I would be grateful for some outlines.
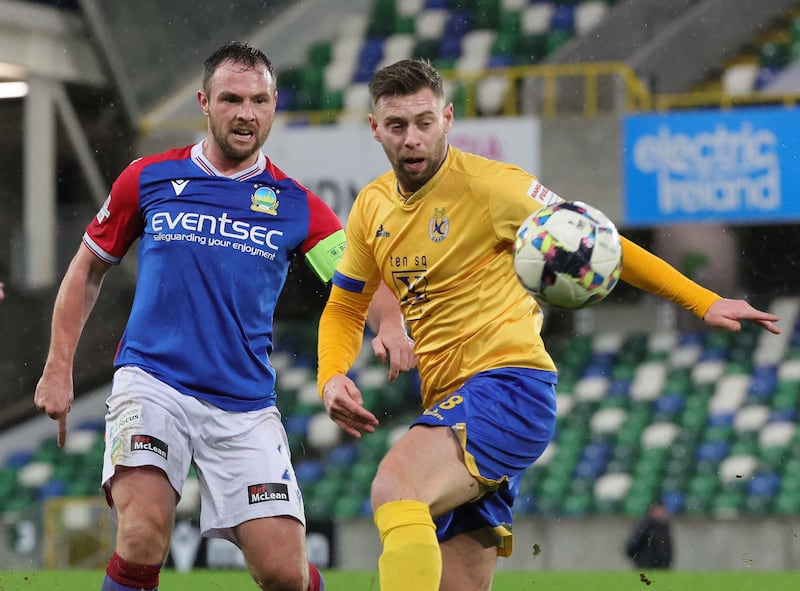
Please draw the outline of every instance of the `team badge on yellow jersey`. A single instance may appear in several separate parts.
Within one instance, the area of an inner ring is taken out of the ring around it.
[[[429,223],[429,236],[433,242],[438,243],[445,239],[449,231],[449,220],[445,213],[445,208],[435,208],[434,214]]]

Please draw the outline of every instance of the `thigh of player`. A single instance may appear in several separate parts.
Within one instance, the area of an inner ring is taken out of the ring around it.
[[[274,407],[248,412],[236,412],[226,411],[206,405],[206,414],[193,422],[192,440],[194,461],[197,469],[201,495],[201,530],[205,536],[223,538],[239,544],[242,530],[237,538],[234,528],[248,521],[261,518],[286,517],[298,524],[298,531],[302,531],[305,524],[303,501],[291,461],[289,446],[279,411]],[[295,529],[291,524],[286,526],[290,531]]]

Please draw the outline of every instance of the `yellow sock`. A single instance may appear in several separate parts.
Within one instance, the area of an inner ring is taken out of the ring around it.
[[[376,510],[374,520],[379,531],[384,550],[379,559],[379,578],[381,591],[438,591],[442,572],[442,564],[441,553],[435,531],[435,527],[427,505],[417,501],[404,500],[386,503]]]

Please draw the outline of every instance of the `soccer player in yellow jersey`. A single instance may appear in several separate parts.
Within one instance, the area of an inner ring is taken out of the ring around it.
[[[518,167],[469,154],[448,145],[447,136],[453,124],[453,105],[445,100],[441,76],[425,61],[405,60],[378,70],[369,85],[373,109],[369,117],[373,137],[382,145],[393,170],[370,183],[358,195],[347,224],[348,248],[339,264],[319,328],[319,389],[328,414],[340,427],[353,436],[373,432],[379,420],[365,407],[356,384],[345,375],[359,352],[368,304],[381,279],[395,291],[416,344],[424,413],[383,458],[372,486],[371,501],[383,546],[379,567],[381,591],[490,590],[497,557],[510,555],[512,507],[523,472],[541,455],[554,433],[556,369],[540,337],[542,313],[536,302],[522,290],[512,268],[512,250],[516,229],[531,212],[559,198]],[[689,280],[659,258],[623,238],[623,281],[680,304],[713,326],[739,331],[741,320],[752,320],[775,334],[777,317],[756,309],[743,300],[727,300]]]

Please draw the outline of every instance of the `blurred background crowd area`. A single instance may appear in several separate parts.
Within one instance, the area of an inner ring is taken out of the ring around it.
[[[545,337],[561,371],[557,436],[546,454],[528,473],[516,508],[520,515],[545,518],[638,517],[656,499],[685,519],[788,519],[800,516],[800,337],[798,260],[800,210],[796,193],[784,189],[771,215],[742,209],[729,216],[694,211],[686,218],[637,216],[643,184],[633,169],[637,125],[687,134],[682,115],[709,117],[711,130],[774,126],[778,139],[759,162],[748,159],[746,144],[734,146],[732,180],[768,178],[754,197],[769,200],[797,166],[797,152],[779,135],[796,123],[796,102],[800,93],[800,2],[732,0],[234,0],[224,3],[196,3],[0,0],[0,276],[7,294],[0,308],[0,515],[6,525],[41,516],[50,499],[99,496],[103,411],[115,350],[129,310],[135,283],[135,252],[109,276],[78,352],[75,368],[76,402],[67,449],[56,448],[54,425],[33,416],[32,395],[45,358],[54,293],[88,221],[101,205],[115,176],[133,157],[196,141],[206,130],[195,101],[204,58],[220,45],[234,39],[248,40],[271,56],[278,74],[279,114],[266,150],[278,165],[326,198],[344,218],[360,183],[376,175],[366,161],[382,156],[373,141],[366,156],[357,142],[338,172],[319,174],[323,159],[349,145],[351,131],[371,143],[365,123],[369,105],[366,84],[375,68],[409,56],[428,59],[444,73],[459,128],[474,133],[475,146],[491,139],[480,125],[531,125],[528,168],[562,197],[593,202],[617,221],[621,231],[711,288],[782,315],[780,338],[747,327],[735,335],[710,332],[687,314],[621,284],[603,305],[580,312],[546,311]],[[343,436],[324,414],[315,387],[316,322],[327,292],[300,262],[294,266],[278,309],[275,334],[279,400],[310,519],[346,521],[369,516],[368,489],[379,459],[419,410],[417,375],[412,372],[391,385],[367,348],[352,372],[383,428],[356,443]],[[196,479],[190,478],[180,508],[191,519],[197,511]],[[87,511],[65,523],[53,516],[61,533],[95,518]],[[784,553],[776,567],[800,566],[800,553]],[[321,155],[286,149],[299,137]],[[16,531],[12,546],[25,536]]]

